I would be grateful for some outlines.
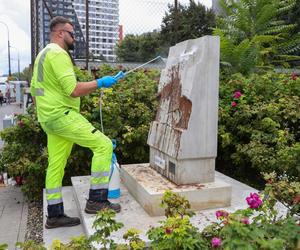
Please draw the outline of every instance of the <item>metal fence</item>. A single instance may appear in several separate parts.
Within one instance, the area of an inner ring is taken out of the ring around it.
[[[155,31],[160,31],[163,17],[169,12],[169,6],[188,5],[191,0],[118,0],[119,26],[119,39],[123,39],[128,34],[141,35],[139,34]],[[32,32],[31,36],[32,50],[32,64],[37,54],[45,45],[41,46],[40,41],[41,34],[40,32],[42,26],[46,24],[40,21],[40,16],[39,12],[43,6],[43,13],[48,13],[51,19],[57,11],[62,11],[62,9],[55,10],[55,8],[52,1],[48,0],[30,0],[31,6],[31,26]],[[90,34],[89,29],[95,20],[91,18],[85,18],[86,22],[83,26],[88,27],[84,33],[85,37],[85,44],[82,50],[84,55],[82,57],[78,57],[74,54],[75,58],[86,58],[86,67],[88,63],[87,55],[89,54],[89,61],[92,53],[96,57],[92,56],[96,60],[102,60],[98,50],[104,51],[108,61],[116,61],[107,58],[115,56],[110,40],[114,40],[104,37],[95,37],[95,34]],[[85,0],[77,0],[77,3],[83,4],[79,12],[84,13],[87,9],[88,4],[95,4],[96,2]],[[105,16],[102,12],[101,7],[103,4],[108,7],[103,8],[108,10],[111,3],[103,1],[101,5],[97,5],[95,8],[98,12],[99,16]],[[196,0],[194,1],[202,3],[210,0]],[[59,2],[69,1],[70,0],[57,0],[57,4]],[[85,12],[85,16],[88,17],[89,14]],[[109,34],[104,32],[98,32],[102,34]],[[95,44],[99,40],[99,45]],[[107,43],[107,45],[100,44],[101,43]],[[111,15],[107,12],[107,16]],[[96,46],[103,46],[100,48]],[[95,10],[91,11],[94,13]]]
[[[190,0],[129,0],[120,0],[119,5],[120,25],[123,25],[124,34],[139,34],[156,30],[160,29],[163,17],[169,10],[168,5],[175,5],[175,2],[182,5],[188,5]],[[195,2],[205,2],[201,0]]]
[[[160,31],[163,19],[169,11],[169,7],[172,5],[175,6],[175,4],[179,5],[188,5],[191,0],[119,0],[119,21],[121,36],[124,39],[128,34],[139,35],[149,32],[156,31]],[[136,67],[139,63],[123,61],[118,60],[118,62],[99,62],[89,61],[89,68],[94,69],[103,63],[107,63],[113,66],[122,64],[125,68],[131,68]],[[151,68],[163,68],[165,64],[158,60],[159,61],[146,65]],[[86,68],[86,61],[80,60],[76,60],[76,64],[81,68]],[[194,0],[197,2],[203,2],[203,0]]]

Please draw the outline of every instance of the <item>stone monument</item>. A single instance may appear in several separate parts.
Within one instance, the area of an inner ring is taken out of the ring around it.
[[[170,189],[186,196],[195,210],[200,209],[229,206],[231,199],[231,186],[220,180],[215,180],[215,159],[217,155],[218,94],[219,84],[219,63],[220,45],[219,38],[214,36],[205,36],[200,38],[181,42],[170,48],[166,66],[162,71],[158,89],[159,105],[155,119],[151,124],[147,142],[150,147],[150,164],[137,164],[124,166],[121,172],[125,184],[130,192],[150,215],[161,215],[164,211],[158,206],[164,190]]]

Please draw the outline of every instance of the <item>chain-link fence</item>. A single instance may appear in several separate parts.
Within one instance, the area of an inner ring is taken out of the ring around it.
[[[51,18],[60,15],[73,18],[72,21],[75,25],[76,35],[76,39],[75,50],[71,53],[76,62],[80,63],[82,67],[88,67],[89,61],[96,62],[144,62],[155,57],[157,54],[166,53],[170,45],[174,45],[180,39],[177,39],[178,28],[181,24],[177,15],[183,7],[191,6],[192,3],[209,5],[210,0],[102,0],[32,0],[31,10],[32,16],[32,44],[34,45],[33,54],[33,58],[49,41],[49,25]],[[172,19],[164,38],[162,38],[162,21],[167,16]],[[120,49],[120,46],[129,34],[133,39],[125,46]],[[63,7],[65,4],[68,8]]]
[[[192,6],[192,2],[210,7],[212,3],[206,0],[127,0],[119,0],[119,21],[122,33],[122,39],[125,39],[127,43],[130,43],[129,39],[126,40],[126,35],[135,35],[137,40],[135,44],[131,39],[131,45],[125,45],[116,49],[117,59],[120,62],[146,62],[159,55],[166,57],[168,56],[169,47],[180,41],[177,28],[182,27],[182,20],[179,15],[183,8],[188,8]],[[162,60],[155,60],[149,67],[164,67]],[[168,34],[164,35],[171,39],[167,39],[163,38],[166,28],[166,22],[170,29]],[[162,30],[163,19],[168,17],[164,24],[165,29]],[[135,46],[135,50],[131,48]],[[130,51],[128,54],[128,48]]]
[[[120,24],[123,28],[124,35],[129,34],[140,34],[156,30],[160,30],[162,20],[165,14],[169,12],[168,5],[173,5],[174,6],[176,2],[181,5],[188,5],[191,0],[177,0],[179,1],[171,0],[119,0],[119,6]],[[211,0],[207,1],[203,0],[201,1],[194,0],[197,2],[204,4],[211,5]]]

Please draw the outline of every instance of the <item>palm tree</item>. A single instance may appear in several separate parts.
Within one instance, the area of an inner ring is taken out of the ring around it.
[[[279,65],[289,66],[289,61],[300,58],[292,55],[295,51],[300,50],[300,34],[293,34],[293,30],[298,26],[295,24],[289,24],[285,21],[279,19],[279,16],[293,8],[296,4],[296,0],[241,0],[237,1],[231,0],[220,0],[220,5],[223,11],[223,15],[218,18],[217,28],[214,31],[214,35],[219,35],[221,39],[221,59],[223,65],[231,66],[232,71],[244,73],[248,73],[259,68],[268,68],[274,65]]]

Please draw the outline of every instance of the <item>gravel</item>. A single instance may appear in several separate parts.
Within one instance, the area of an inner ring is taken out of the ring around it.
[[[25,237],[25,241],[29,240],[33,240],[36,243],[42,243],[43,241],[43,205],[42,201],[38,201],[36,202],[32,202],[28,203],[28,211],[27,224],[27,228]]]

